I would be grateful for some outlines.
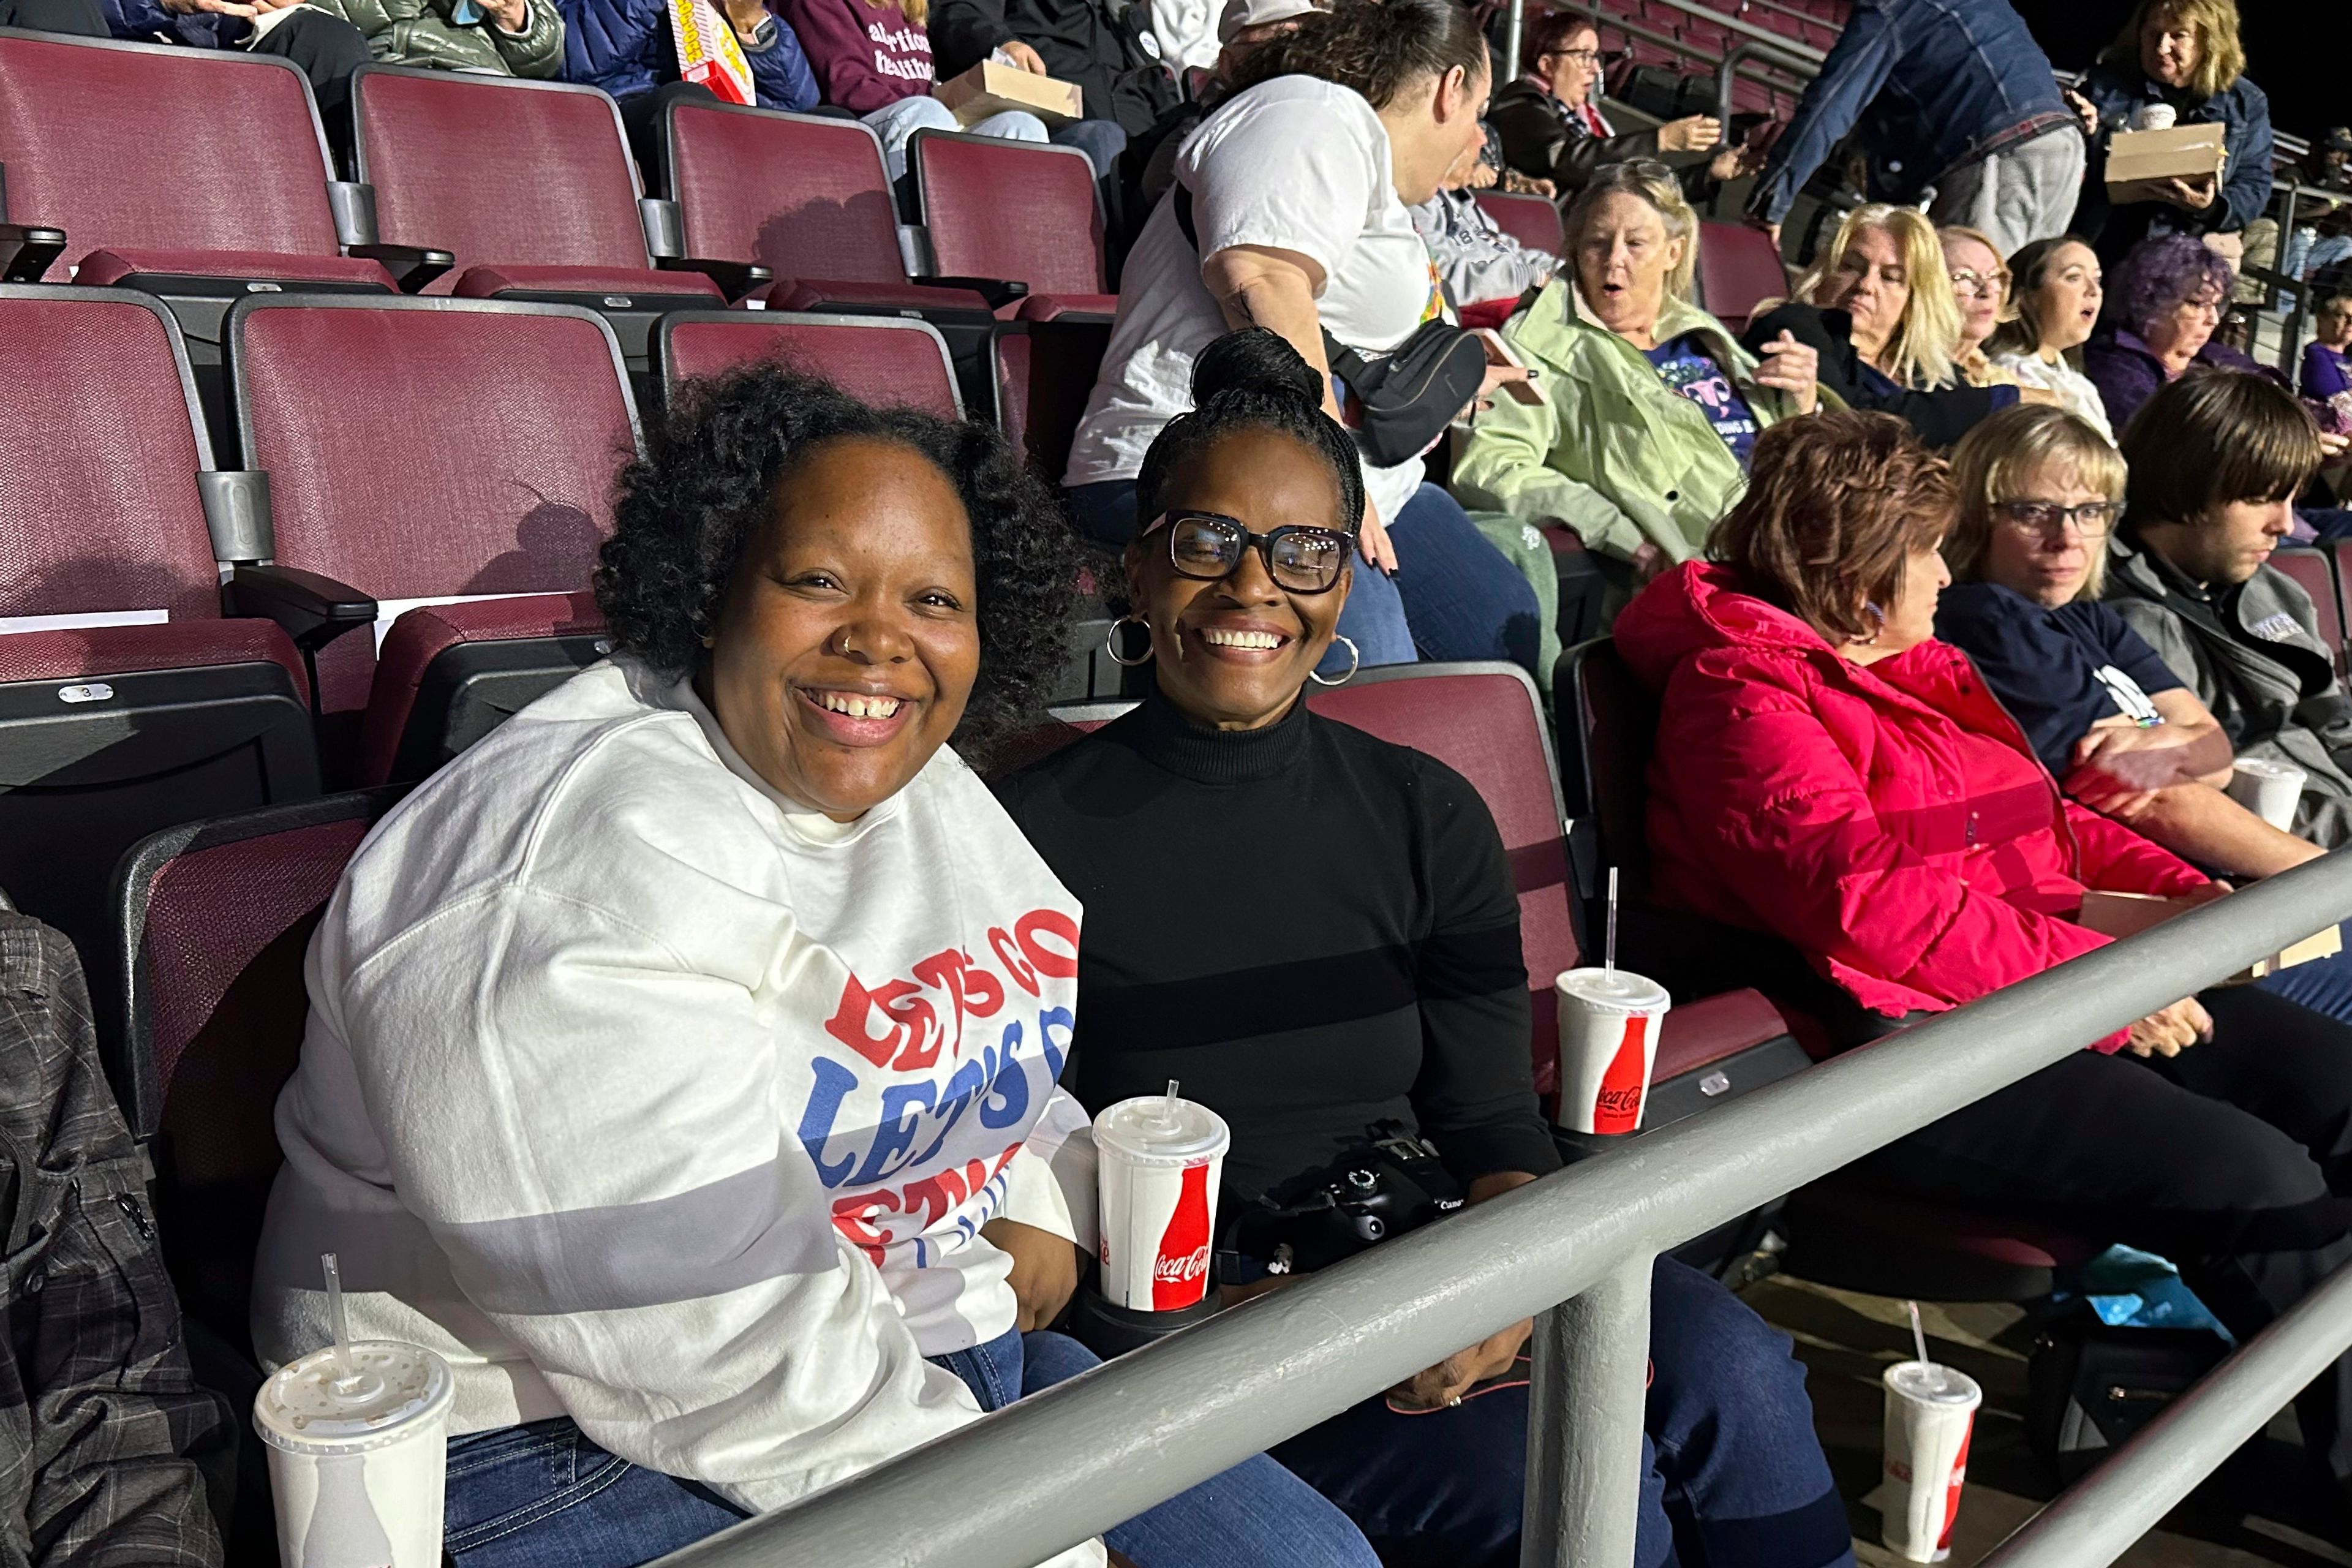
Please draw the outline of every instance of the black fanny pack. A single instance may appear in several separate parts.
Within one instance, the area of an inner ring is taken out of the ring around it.
[[[1322,333],[1327,362],[1350,395],[1342,404],[1360,449],[1373,467],[1391,468],[1419,457],[1436,444],[1447,428],[1480,394],[1488,363],[1484,345],[1466,330],[1438,318],[1424,323],[1394,350],[1367,353],[1339,342],[1327,330]],[[1179,183],[1172,191],[1175,218],[1187,241],[1199,250],[1191,193]]]

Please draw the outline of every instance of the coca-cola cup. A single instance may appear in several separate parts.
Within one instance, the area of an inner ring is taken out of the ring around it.
[[[1912,1360],[1891,1365],[1885,1373],[1884,1500],[1881,1510],[1883,1544],[1908,1562],[1926,1563],[1948,1558],[1952,1530],[1963,1487],[1974,1415],[1981,1402],[1981,1390],[1974,1380],[1948,1367]]]
[[[1560,973],[1554,982],[1559,1003],[1560,1115],[1562,1125],[1581,1132],[1610,1134],[1632,1132],[1640,1126],[1652,1075],[1660,1025],[1671,1004],[1668,993],[1658,983],[1620,968],[1582,968]]]
[[[1206,1107],[1180,1098],[1172,1082],[1167,1095],[1130,1099],[1108,1107],[1093,1122],[1097,1151],[1098,1251],[1101,1295],[1113,1306],[1137,1311],[1171,1311],[1197,1305],[1206,1294],[1222,1161],[1231,1142],[1224,1121]]]
[[[287,1568],[437,1568],[442,1560],[446,1436],[455,1384],[448,1365],[430,1350],[391,1341],[357,1341],[343,1350],[330,1346],[283,1366],[264,1384],[255,1400],[253,1419],[267,1449],[281,1560]]]

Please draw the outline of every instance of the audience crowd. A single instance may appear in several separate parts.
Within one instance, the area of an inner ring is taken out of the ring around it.
[[[2315,326],[2294,385],[2220,335],[2272,182],[2272,129],[2228,0],[2140,0],[2080,87],[2064,86],[2006,0],[1861,0],[1785,129],[1685,114],[1621,132],[1603,111],[1601,32],[1565,10],[1532,19],[1518,79],[1504,82],[1475,10],[1440,0],[699,0],[736,34],[761,107],[856,118],[898,180],[921,129],[1076,146],[1094,162],[1118,273],[1118,308],[1061,473],[1037,475],[992,427],[872,406],[786,368],[744,370],[677,395],[627,471],[594,587],[614,651],[419,784],[343,874],[310,951],[310,1033],[276,1117],[286,1156],[254,1274],[254,1344],[272,1367],[326,1340],[317,1255],[341,1253],[354,1333],[433,1347],[457,1370],[446,1542],[457,1568],[642,1563],[804,1496],[1095,1364],[1062,1325],[1093,1248],[1089,1113],[1176,1080],[1229,1123],[1228,1211],[1279,1212],[1382,1137],[1420,1142],[1458,1205],[1486,1204],[1561,1166],[1534,1077],[1515,857],[1463,776],[1309,710],[1307,691],[1415,659],[1513,661],[1549,690],[1559,573],[1596,573],[1601,620],[1659,721],[1647,787],[1648,903],[1821,1017],[1817,1054],[1873,1040],[2128,935],[2101,893],[2198,907],[2352,842],[2352,694],[2315,602],[2273,556],[2352,530],[2331,489],[2352,449],[2352,278],[2331,273],[2352,205],[2287,246]],[[2158,1252],[2242,1339],[2352,1256],[2352,952],[2191,995],[1863,1161],[1885,1189]],[[1531,1418],[1522,1322],[1053,1560],[1171,1568],[1516,1563]],[[1653,1277],[1638,1560],[1852,1568],[1849,1531],[1790,1343],[1711,1277],[1663,1259]],[[665,108],[710,92],[679,79],[671,0],[0,0],[0,23],[290,58],[341,136],[352,72],[370,60],[585,83],[609,92],[655,189]],[[1036,719],[1083,580],[1118,613],[1108,648],[1144,689],[1134,711],[1039,760],[1013,742]],[[1733,309],[1698,287],[1705,210],[1770,235],[1841,169],[1858,149],[1861,196],[1828,208],[1777,291]],[[2222,128],[2221,172],[2108,200],[2108,148],[2148,118]],[[961,127],[932,89],[984,60],[1079,85],[1077,121],[1006,110]],[[2352,1358],[2301,1395],[2305,1444],[2352,1503]],[[1220,1300],[1232,1307],[1307,1271],[1236,1235],[1219,1240]],[[1514,238],[1478,195],[1497,189],[1556,203],[1559,253]],[[2292,817],[2268,821],[2231,793],[2242,761],[2303,773]],[[2305,177],[2352,194],[2352,132],[2333,131]]]

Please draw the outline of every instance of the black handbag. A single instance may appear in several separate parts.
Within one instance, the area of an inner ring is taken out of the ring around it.
[[[1353,417],[1349,428],[1369,464],[1390,468],[1426,453],[1480,394],[1488,364],[1485,345],[1466,330],[1441,319],[1426,321],[1395,349],[1366,353],[1340,342],[1326,330],[1322,335],[1328,364],[1349,394],[1342,409]],[[1176,220],[1187,241],[1199,249],[1190,192],[1180,184],[1171,192]]]
[[[2029,1363],[2028,1439],[2035,1457],[2063,1484],[2076,1479],[2131,1436],[2226,1356],[2230,1348],[2219,1336],[2204,1329],[2109,1327],[2085,1312],[2051,1324],[2036,1342]]]

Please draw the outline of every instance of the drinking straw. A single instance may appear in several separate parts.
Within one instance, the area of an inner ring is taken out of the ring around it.
[[[1176,1119],[1180,1083],[1178,1079],[1169,1079],[1161,1109],[1161,1121],[1165,1123],[1173,1123]]]
[[[1916,1300],[1906,1300],[1906,1305],[1914,1339],[1917,1359],[1924,1370],[1934,1370],[1934,1364],[1929,1355],[1919,1308]]]
[[[1619,868],[1612,866],[1609,871],[1607,900],[1606,931],[1604,952],[1604,973],[1614,973],[1617,946],[1618,907],[1619,903]]]
[[[335,1381],[340,1384],[349,1384],[356,1380],[357,1372],[351,1356],[349,1333],[344,1298],[336,1252],[327,1252],[320,1258],[324,1278],[339,1375]]]

